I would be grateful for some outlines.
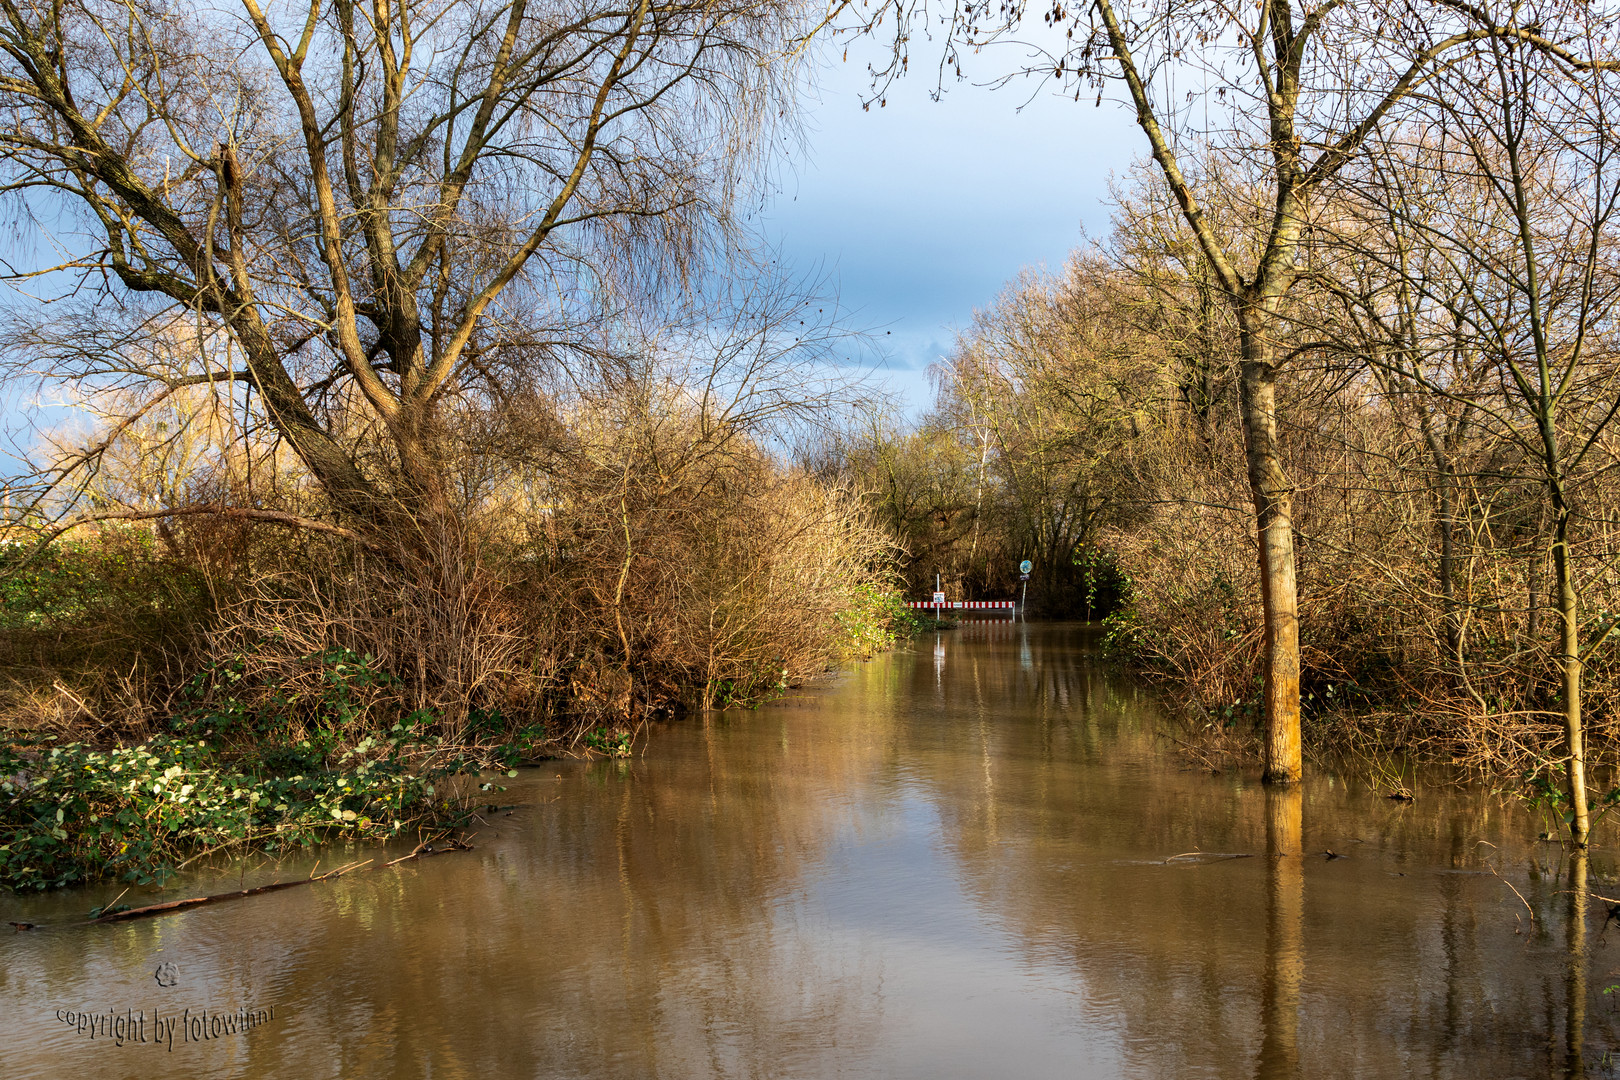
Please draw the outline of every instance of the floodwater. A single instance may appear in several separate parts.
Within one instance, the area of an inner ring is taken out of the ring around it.
[[[1147,696],[1093,662],[1080,627],[972,624],[858,667],[777,706],[696,717],[659,727],[643,755],[626,761],[567,762],[525,772],[501,798],[519,808],[490,814],[472,850],[155,919],[102,926],[66,926],[117,890],[0,899],[0,917],[44,923],[40,930],[0,934],[0,1077],[820,1078],[825,1077],[1524,1077],[1615,1075],[1620,1022],[1620,926],[1606,923],[1607,903],[1575,901],[1581,888],[1620,897],[1610,847],[1574,867],[1518,805],[1479,788],[1423,787],[1412,805],[1387,801],[1358,779],[1313,774],[1300,792],[1267,791],[1251,775],[1190,769],[1179,761]],[[308,875],[309,863],[231,867],[229,878],[190,879],[166,897]],[[109,1020],[64,1023],[80,1013],[126,1020],[124,1043]],[[323,852],[323,866],[381,851]],[[153,978],[163,963],[174,964],[170,988]]]

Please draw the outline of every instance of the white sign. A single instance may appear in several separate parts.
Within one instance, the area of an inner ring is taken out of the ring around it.
[[[946,603],[946,594],[943,592],[935,592],[933,595],[933,603],[936,605],[942,605]]]

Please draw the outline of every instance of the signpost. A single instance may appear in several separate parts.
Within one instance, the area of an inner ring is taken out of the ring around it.
[[[1022,618],[1028,619],[1024,614],[1027,603],[1027,585],[1033,566],[1032,561],[1025,559],[1019,564],[1020,576],[1022,583],[1022,592],[1019,610]]]

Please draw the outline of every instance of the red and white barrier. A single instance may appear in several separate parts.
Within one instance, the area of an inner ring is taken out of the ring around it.
[[[1012,614],[1016,611],[1016,601],[959,601],[936,604],[929,602],[909,602],[908,607],[914,610],[925,611],[935,610],[964,611],[994,611]]]

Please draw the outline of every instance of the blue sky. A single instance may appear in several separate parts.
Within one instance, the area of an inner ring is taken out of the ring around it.
[[[1146,148],[1143,137],[1116,101],[1094,104],[1045,93],[1032,97],[1028,83],[991,90],[966,82],[949,82],[940,102],[929,99],[935,80],[919,47],[918,72],[890,87],[886,107],[862,111],[859,100],[870,85],[859,42],[840,63],[838,49],[820,70],[819,86],[804,103],[805,147],[776,169],[776,189],[757,221],[796,277],[821,277],[838,293],[850,327],[866,331],[869,348],[851,355],[878,376],[915,413],[931,402],[926,368],[950,350],[956,333],[1025,266],[1059,267],[1086,232],[1102,236],[1108,227],[1107,187],[1110,174],[1123,173]],[[5,400],[0,414],[18,420],[17,402]],[[978,75],[994,73],[987,60]],[[14,239],[7,253],[21,255]]]
[[[1115,103],[1031,94],[1024,83],[993,90],[966,83],[949,83],[941,101],[931,102],[932,72],[906,78],[889,91],[887,107],[860,110],[867,69],[852,50],[849,62],[823,65],[820,91],[807,104],[807,150],[792,161],[762,217],[763,230],[793,271],[827,276],[855,325],[869,330],[887,358],[869,357],[911,410],[923,409],[930,399],[925,368],[950,349],[956,333],[1025,266],[1058,267],[1085,234],[1103,236],[1108,228],[1107,186],[1110,174],[1122,174],[1147,147],[1129,114]]]

